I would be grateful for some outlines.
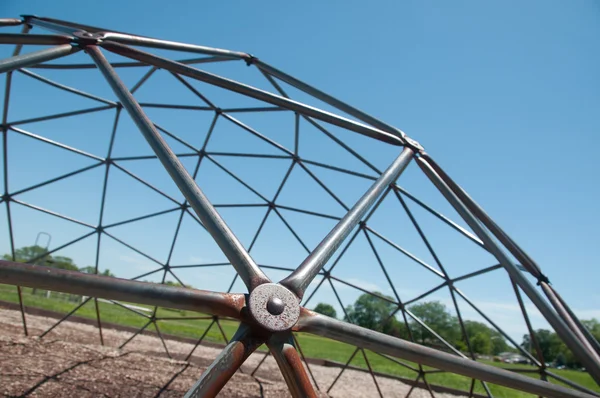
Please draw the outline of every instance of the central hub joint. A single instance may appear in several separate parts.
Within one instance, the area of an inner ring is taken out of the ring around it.
[[[300,314],[300,302],[297,296],[289,290],[281,285],[274,283],[267,283],[258,286],[250,293],[249,300],[249,310],[252,317],[257,323],[265,329],[271,332],[277,332],[291,329],[296,323]]]
[[[277,297],[273,297],[268,300],[267,305],[267,309],[270,314],[275,315],[280,315],[285,309],[285,305],[281,299]]]

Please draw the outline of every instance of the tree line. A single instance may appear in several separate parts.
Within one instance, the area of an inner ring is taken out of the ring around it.
[[[463,320],[464,332],[457,317],[451,314],[443,303],[436,300],[409,305],[406,309],[447,342],[462,352],[470,352],[464,334],[467,334],[472,351],[477,354],[494,356],[504,352],[518,352],[517,348],[508,345],[507,341],[501,333],[483,323],[471,320]],[[364,294],[358,297],[354,304],[347,306],[344,310],[343,319],[369,329],[374,330],[396,337],[417,342],[423,345],[448,350],[438,338],[418,321],[409,315],[400,320],[395,316],[389,316],[398,308],[393,299],[376,292],[372,294]],[[562,341],[554,332],[539,328],[534,334],[539,344],[544,360],[557,366],[580,367],[582,366]],[[320,302],[313,311],[336,318],[338,314],[332,305]],[[597,320],[581,321],[599,341],[600,339],[600,324]],[[529,334],[523,336],[521,347],[536,357],[535,345],[531,343]]]
[[[560,338],[554,331],[543,329],[539,329],[534,332],[535,341],[532,341],[531,336],[527,334],[523,336],[522,347],[536,357],[537,353],[536,342],[546,363],[551,363],[557,366],[563,366],[571,368],[581,368],[582,364],[568,348]],[[589,320],[582,320],[581,322],[594,337],[598,341],[600,341],[600,323],[596,318]]]
[[[34,259],[38,258],[38,260],[33,262],[33,264],[46,266],[61,269],[95,274],[96,270],[94,266],[88,266],[78,267],[71,258],[64,256],[60,256],[44,255],[48,250],[38,245],[33,245],[20,248],[15,250],[15,256],[14,261],[11,255],[7,254],[3,255],[3,260],[27,263]],[[107,269],[101,272],[97,272],[101,275],[115,277],[109,269]]]

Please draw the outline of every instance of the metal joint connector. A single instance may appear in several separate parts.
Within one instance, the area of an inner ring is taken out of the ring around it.
[[[420,144],[420,143],[415,140],[412,139],[405,135],[403,138],[405,142],[405,146],[413,150],[416,154],[420,154],[424,153],[424,149]]]
[[[93,33],[82,31],[73,32],[74,39],[74,43],[81,46],[94,45],[99,44],[102,39],[103,39],[104,35],[103,33]]]
[[[247,66],[250,66],[254,64],[258,59],[259,58],[252,56],[254,55],[248,54],[247,53],[247,57],[244,58],[244,60]]]

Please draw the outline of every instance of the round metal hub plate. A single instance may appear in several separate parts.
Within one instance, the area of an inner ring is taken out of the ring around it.
[[[268,330],[272,332],[284,331],[293,327],[296,323],[299,317],[300,311],[300,303],[298,298],[290,291],[281,285],[273,283],[268,283],[257,286],[252,292],[249,298],[249,306],[250,312],[255,321]],[[283,311],[276,315],[271,313],[268,308],[269,300],[278,299],[283,303]]]

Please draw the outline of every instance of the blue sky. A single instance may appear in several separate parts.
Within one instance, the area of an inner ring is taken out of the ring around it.
[[[599,211],[597,204],[599,163],[595,155],[599,143],[600,63],[596,40],[600,32],[600,7],[596,1],[456,2],[309,2],[292,6],[278,2],[203,4],[191,2],[168,8],[163,1],[98,2],[91,13],[87,4],[70,2],[8,1],[0,7],[3,16],[14,17],[27,12],[161,38],[249,52],[267,62],[399,128],[418,141],[540,264],[552,282],[583,318],[600,317],[600,297],[594,285],[600,274],[597,255]],[[66,156],[14,134],[11,191],[95,162],[75,155]],[[104,170],[98,167],[84,177],[21,199],[96,224]],[[114,110],[79,117],[76,122],[54,121],[37,130],[35,122],[21,128],[57,139],[99,156],[105,156]],[[111,174],[105,222],[113,222],[173,207],[166,199],[150,196],[143,186],[136,187],[126,175]],[[517,337],[523,333],[523,325],[511,325],[516,303],[507,282],[491,274],[479,283],[464,284],[464,291]],[[422,214],[424,226],[452,274],[457,275],[495,262]],[[10,121],[96,105],[92,101],[73,98],[58,102],[49,88],[33,96],[35,81],[19,75],[22,94],[11,105]],[[164,258],[178,218],[175,211],[137,227],[122,227],[119,237],[135,246]],[[253,250],[265,263],[282,262],[293,268],[304,255],[301,247],[278,232],[281,225],[269,225]],[[151,109],[147,113],[161,126],[199,145],[211,121],[211,116]],[[227,157],[222,164],[251,179],[257,190],[272,196],[274,187],[264,182],[283,178],[285,161],[263,160],[246,163]],[[204,235],[199,245],[195,237],[203,232],[191,222],[182,226],[182,240],[174,252],[178,264],[219,261],[223,258]],[[357,246],[357,253],[339,267],[340,275],[364,286],[391,293],[373,259]],[[218,166],[208,163],[201,166],[202,186],[215,203],[257,201],[256,196],[233,183],[224,185]],[[298,172],[289,191],[282,191],[281,201],[343,214],[342,209]],[[166,74],[152,77],[137,94],[139,101],[201,104]],[[104,238],[101,266],[119,270],[123,276],[133,277],[154,265]],[[44,224],[21,208],[17,245],[31,244],[40,228],[51,229],[54,244],[71,239],[84,230],[61,227],[52,220]],[[258,117],[240,114],[238,119],[286,145],[293,145],[293,116],[281,114]],[[369,172],[328,142],[316,143],[318,132],[312,131],[303,138],[307,158],[342,165],[358,171]],[[402,210],[395,202],[373,221],[389,235],[394,235],[425,260],[428,256],[405,217],[394,223],[382,214]],[[393,274],[404,299],[432,287],[435,280],[420,269],[406,266]],[[81,73],[35,72],[107,98],[115,97],[90,71]],[[382,169],[396,155],[396,149],[368,142],[352,133],[338,133]],[[261,219],[258,211],[223,209],[223,215],[246,245]],[[406,187],[442,211],[449,209],[413,165],[400,180]],[[146,178],[175,197],[181,197],[156,162],[128,162],[127,169]],[[210,144],[215,152],[232,147],[270,154],[278,151],[239,132],[233,140],[217,134]],[[269,89],[268,82],[240,63],[208,66],[204,69]],[[313,246],[333,224],[328,221],[312,221],[287,212],[288,221],[303,232]],[[116,132],[115,156],[151,153],[141,136]],[[209,274],[193,270],[179,271],[195,285],[208,288],[233,275],[231,267],[219,267]],[[369,183],[348,183],[322,170],[319,175],[350,201],[367,188]],[[82,264],[95,261],[95,237],[66,252]],[[198,84],[210,98],[237,106],[257,104]],[[123,69],[123,79],[130,87],[142,74]],[[134,132],[133,124],[123,115],[120,129]],[[350,288],[341,294],[348,304],[357,296]],[[234,128],[219,120],[216,130]],[[4,226],[1,249],[6,251],[6,230]],[[322,300],[334,301],[332,294],[324,292]],[[187,168],[193,170],[194,160],[184,159]],[[449,303],[448,294],[436,297]],[[86,135],[75,134],[85,125]],[[382,251],[394,263],[393,253]],[[82,53],[72,59],[85,60]]]

